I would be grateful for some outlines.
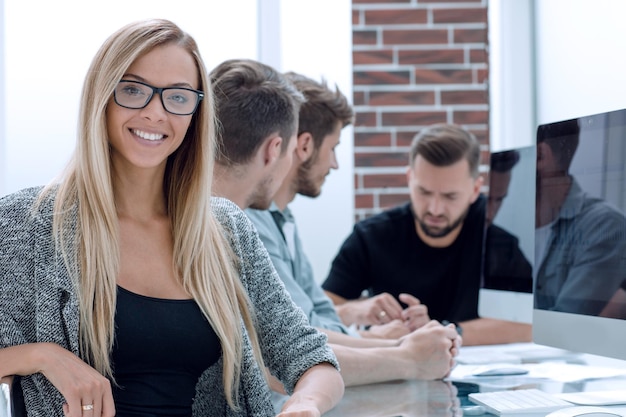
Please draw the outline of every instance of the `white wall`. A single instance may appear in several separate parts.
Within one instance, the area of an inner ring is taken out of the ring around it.
[[[330,86],[336,84],[352,103],[352,59],[351,0],[318,0],[304,1],[282,0],[282,28],[281,45],[283,70],[290,70],[302,73],[315,79],[326,78]],[[328,176],[324,185],[321,196],[313,200],[305,197],[298,196],[291,207],[294,213],[303,242],[304,247],[311,261],[316,279],[322,282],[326,277],[330,264],[341,244],[350,232],[354,223],[353,142],[352,127],[345,127],[342,132],[339,145],[336,149],[339,167]]]
[[[315,78],[323,76],[333,83],[337,83],[351,100],[351,13],[349,0],[251,0],[207,1],[200,6],[196,0],[179,0],[174,3],[163,0],[88,2],[77,0],[34,1],[0,0],[0,13],[11,17],[2,26],[6,38],[0,38],[0,181],[0,196],[28,186],[46,184],[64,167],[74,147],[79,97],[83,79],[93,55],[107,36],[123,25],[133,20],[154,17],[163,17],[174,21],[196,38],[207,66],[212,68],[227,58],[256,58],[284,71],[294,70]],[[334,253],[351,228],[353,216],[352,185],[352,129],[345,129],[338,152],[341,169],[330,176],[322,197],[314,201],[296,201],[294,207],[305,245],[319,280],[323,278]],[[6,95],[2,95],[2,80],[6,86]]]
[[[538,124],[619,109],[626,107],[626,82],[624,78],[624,70],[626,64],[626,27],[623,20],[626,15],[626,2],[620,0],[535,0],[536,16],[536,32],[537,120]]]

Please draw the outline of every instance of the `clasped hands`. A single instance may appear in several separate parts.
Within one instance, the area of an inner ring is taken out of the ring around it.
[[[399,320],[407,327],[409,332],[413,331],[421,327],[430,321],[427,306],[422,304],[419,299],[409,294],[401,293],[398,298],[408,306],[403,309],[400,303],[389,293],[382,293],[375,296],[353,302],[353,313],[354,323],[360,325],[383,325],[391,322],[395,320]]]

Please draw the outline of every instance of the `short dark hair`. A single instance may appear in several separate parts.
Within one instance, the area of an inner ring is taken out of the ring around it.
[[[285,76],[270,66],[250,59],[233,59],[225,61],[216,67],[210,74],[214,92],[216,113],[218,124],[218,149],[217,160],[224,165],[234,165],[247,163],[269,135],[276,133],[283,138],[282,151],[286,150],[290,139],[297,131],[299,106],[304,102],[303,96]]]
[[[563,133],[562,135],[554,135],[547,138],[542,135],[538,137],[538,143],[545,143],[550,147],[561,170],[568,171],[576,151],[579,144],[580,128],[577,119],[572,119],[570,120],[562,121],[552,127],[555,131]]]
[[[307,131],[313,137],[315,149],[319,149],[325,137],[333,131],[339,122],[342,128],[353,123],[354,113],[346,97],[341,92],[337,86],[332,90],[324,79],[320,82],[314,80],[301,74],[293,72],[288,72],[284,74],[296,87],[304,96],[306,100],[300,107],[299,116],[298,135]]]
[[[456,125],[443,123],[432,125],[420,131],[414,138],[411,147],[409,157],[409,164],[413,164],[419,154],[427,161],[436,166],[443,167],[452,165],[464,158],[468,161],[470,173],[472,177],[477,178],[479,174],[480,152],[480,146],[475,136],[470,132]]]
[[[520,158],[519,151],[515,150],[504,151],[490,154],[490,170],[492,171],[504,173],[512,170],[515,165],[519,162]]]

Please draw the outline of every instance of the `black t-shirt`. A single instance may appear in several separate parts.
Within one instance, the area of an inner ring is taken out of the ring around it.
[[[414,217],[409,203],[386,211],[356,224],[351,235],[345,240],[339,252],[333,261],[329,275],[322,285],[324,289],[347,299],[357,299],[365,289],[372,295],[388,292],[397,298],[400,293],[412,294],[428,307],[429,314],[432,319],[458,322],[478,317],[478,295],[480,282],[485,210],[485,198],[481,195],[470,207],[460,234],[451,246],[443,248],[433,248],[424,243],[416,234]]]
[[[221,346],[216,334],[194,300],[175,300],[155,298],[139,295],[118,287],[118,294],[115,321],[116,330],[112,358],[115,379],[119,386],[113,386],[113,393],[116,409],[116,416],[148,417],[165,416],[188,417],[192,415],[191,408],[197,382],[201,374],[219,359],[221,352]]]

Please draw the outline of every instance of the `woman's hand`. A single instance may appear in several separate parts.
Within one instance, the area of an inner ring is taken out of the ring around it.
[[[320,417],[321,415],[320,411],[315,405],[311,404],[298,403],[292,405],[287,408],[283,408],[282,412],[276,417]]]
[[[60,392],[64,397],[66,402],[62,408],[66,417],[115,417],[115,410],[110,381],[71,352],[54,343],[38,343],[33,345],[35,349],[33,353],[34,364],[41,364],[36,371],[42,373]]]

